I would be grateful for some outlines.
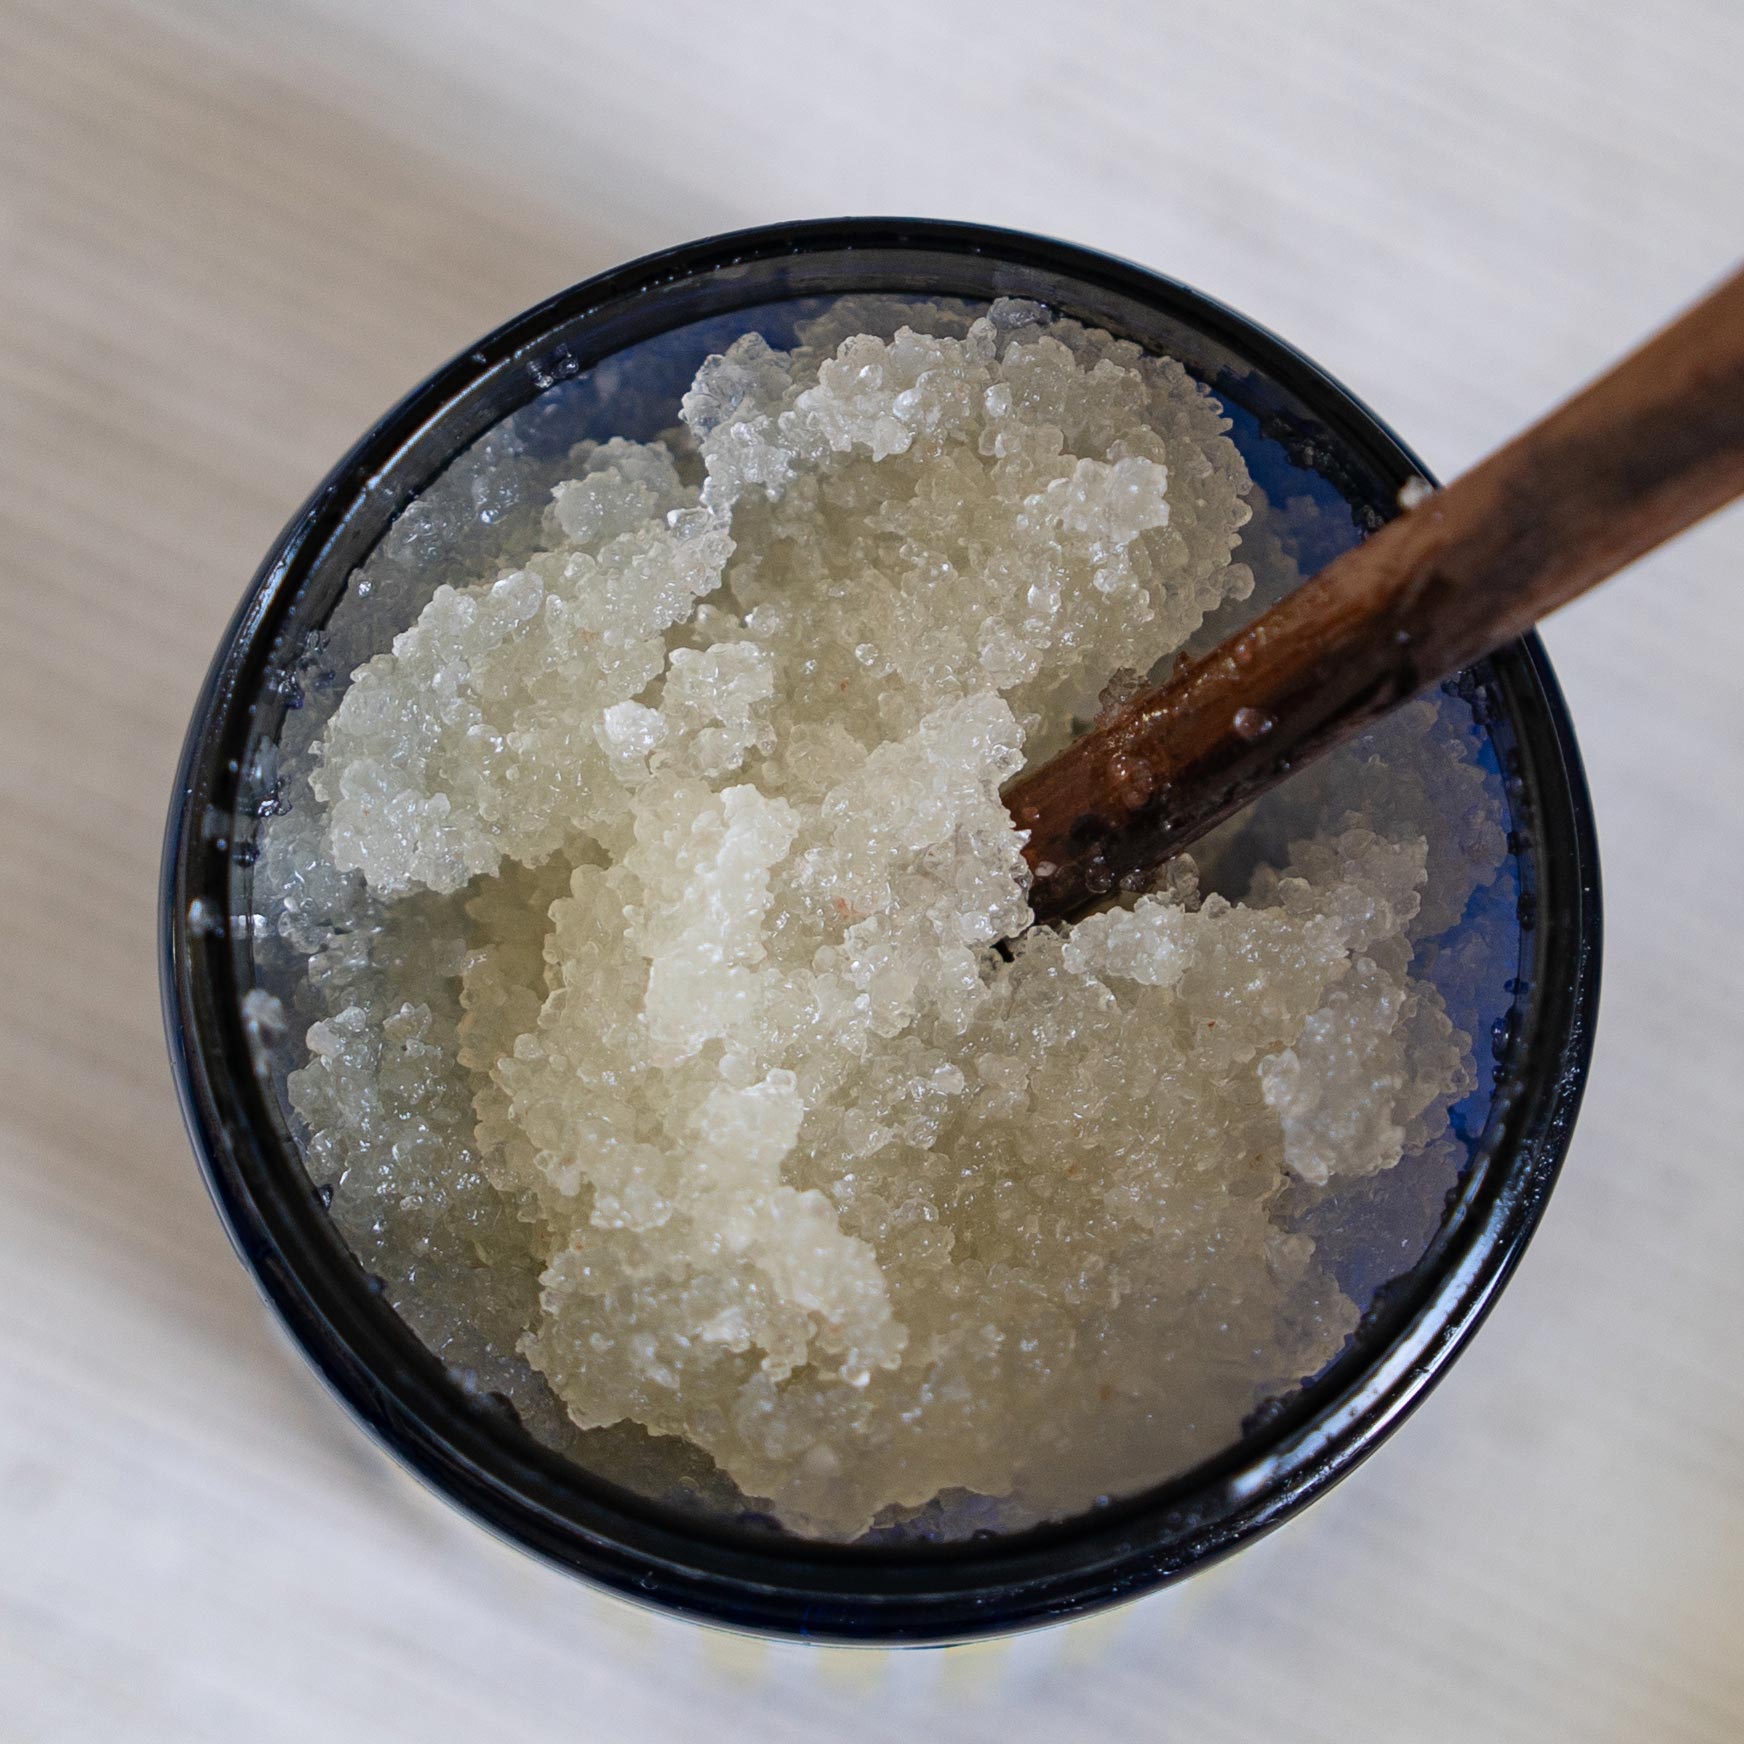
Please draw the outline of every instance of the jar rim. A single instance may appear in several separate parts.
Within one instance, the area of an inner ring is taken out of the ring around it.
[[[1588,1070],[1598,995],[1602,903],[1592,809],[1569,716],[1539,639],[1531,634],[1484,663],[1514,749],[1532,834],[1532,968],[1523,978],[1516,1043],[1500,1070],[1484,1136],[1428,1254],[1374,1302],[1345,1353],[1234,1445],[1159,1485],[1072,1519],[1019,1533],[940,1544],[826,1544],[699,1518],[622,1490],[534,1440],[489,1399],[470,1392],[395,1314],[326,1217],[251,1056],[239,995],[249,983],[249,941],[230,925],[234,860],[205,820],[235,817],[265,684],[287,659],[299,602],[313,575],[351,570],[392,516],[439,467],[518,403],[624,345],[623,333],[669,331],[683,292],[705,287],[710,314],[798,295],[835,260],[888,256],[957,264],[1020,295],[1031,280],[1067,280],[1082,296],[1119,298],[1188,326],[1285,386],[1392,488],[1431,474],[1401,440],[1343,386],[1281,339],[1186,285],[1112,256],[1026,233],[938,220],[864,218],[813,221],[743,230],[654,254],[585,281],[516,317],[439,369],[381,419],[335,467],[275,542],[226,631],[192,716],[166,830],[160,905],[160,967],[166,1031],[183,1113],[211,1195],[242,1262],[308,1359],[362,1427],[414,1474],[513,1543],[631,1597],[723,1625],[812,1640],[937,1643],[1025,1627],[1117,1602],[1204,1566],[1279,1524],[1361,1462],[1416,1406],[1471,1337],[1526,1247],[1566,1153]]]

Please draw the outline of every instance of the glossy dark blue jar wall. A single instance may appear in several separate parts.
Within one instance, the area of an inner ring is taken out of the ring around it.
[[[189,1129],[220,1215],[267,1300],[340,1400],[389,1452],[437,1491],[504,1536],[569,1571],[681,1613],[738,1627],[817,1640],[938,1643],[1033,1625],[1125,1599],[1205,1565],[1275,1526],[1363,1460],[1421,1399],[1476,1329],[1536,1227],[1568,1143],[1588,1064],[1598,985],[1601,899],[1590,809],[1570,724],[1537,638],[1519,642],[1468,675],[1509,780],[1525,946],[1489,1113],[1471,1165],[1426,1256],[1378,1297],[1345,1354],[1224,1454],[1147,1493],[1032,1533],[945,1545],[822,1545],[674,1513],[604,1483],[533,1440],[489,1400],[471,1394],[413,1336],[345,1248],[303,1171],[272,1086],[257,1074],[241,1010],[253,974],[246,929],[254,803],[247,776],[254,745],[276,733],[290,661],[399,510],[461,449],[543,390],[631,347],[710,318],[796,299],[869,291],[980,299],[1023,295],[1177,357],[1348,502],[1358,527],[1379,526],[1421,464],[1374,415],[1294,350],[1211,299],[1129,263],[1029,235],[950,223],[845,219],[767,228],[708,240],[625,266],[566,292],[504,326],[414,390],[332,471],[268,555],[225,637],[194,713],[170,816],[162,892],[163,995],[169,1044]]]

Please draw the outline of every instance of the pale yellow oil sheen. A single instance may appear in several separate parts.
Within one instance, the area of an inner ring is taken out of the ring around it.
[[[397,1295],[433,1316],[461,1270],[530,1363],[580,1429],[628,1423],[693,1446],[790,1530],[841,1539],[960,1491],[1004,1501],[1003,1522],[1057,1517],[1146,1484],[1233,1439],[1245,1414],[1337,1353],[1358,1316],[1297,1223],[1314,1194],[1448,1145],[1447,1108],[1474,1084],[1470,1039],[1414,964],[1503,859],[1498,806],[1465,745],[1433,740],[1428,703],[1392,728],[1422,753],[1400,770],[1377,752],[1295,785],[1278,848],[1229,901],[1182,858],[1158,887],[1065,931],[1026,932],[1025,871],[1000,786],[1065,741],[1110,675],[1148,671],[1254,583],[1238,548],[1255,494],[1217,402],[1176,364],[1022,302],[978,314],[842,304],[782,353],[751,333],[705,364],[663,441],[578,446],[526,559],[455,573],[385,651],[359,669],[299,767],[305,804],[269,825],[261,878],[309,959],[299,1003],[309,1058],[289,1079],[310,1165]],[[347,880],[369,924],[302,936],[297,919],[321,880]]]

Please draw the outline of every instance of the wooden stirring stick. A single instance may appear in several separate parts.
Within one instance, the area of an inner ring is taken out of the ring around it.
[[[1049,762],[1019,776],[1003,795],[1017,824],[1031,833],[1024,852],[1035,878],[1030,900],[1038,922],[1069,919],[1100,901],[1119,883],[1131,884],[1298,768],[1429,686],[1519,636],[1541,618],[1744,491],[1744,274],[1744,269],[1597,381],[1450,485],[1428,496],[1208,654],[1128,703]]]

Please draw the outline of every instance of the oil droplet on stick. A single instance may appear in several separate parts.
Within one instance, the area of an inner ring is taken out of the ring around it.
[[[1245,741],[1256,742],[1272,731],[1276,724],[1275,718],[1265,711],[1245,706],[1236,711],[1232,722],[1235,733]]]
[[[1109,760],[1109,776],[1115,792],[1130,812],[1140,810],[1152,796],[1156,785],[1154,772],[1144,759],[1125,752],[1118,752]]]

